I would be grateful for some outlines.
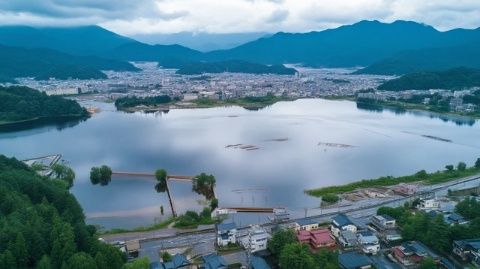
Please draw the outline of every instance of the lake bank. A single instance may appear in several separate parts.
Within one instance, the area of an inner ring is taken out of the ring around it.
[[[470,167],[463,170],[451,170],[439,171],[431,173],[427,173],[423,170],[420,171],[412,175],[396,177],[390,176],[386,176],[373,179],[365,179],[347,184],[343,185],[331,186],[314,189],[305,190],[305,193],[311,196],[318,197],[333,195],[337,195],[360,190],[365,188],[386,187],[397,185],[401,183],[421,183],[430,185],[448,182],[480,173],[480,166],[478,167]]]

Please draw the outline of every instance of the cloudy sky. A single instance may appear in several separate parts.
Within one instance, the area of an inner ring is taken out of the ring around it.
[[[386,22],[390,22],[399,19],[422,22],[443,30],[455,28],[476,28],[480,26],[480,0],[316,0],[107,0],[0,0],[0,24],[25,24],[29,25],[52,26],[98,24],[116,32],[129,35],[152,33],[200,32],[217,33],[270,32],[284,31],[293,32],[302,32],[325,29],[366,19],[375,19]]]

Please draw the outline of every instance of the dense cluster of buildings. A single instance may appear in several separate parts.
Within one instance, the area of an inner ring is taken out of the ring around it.
[[[299,67],[295,67],[299,72],[295,75],[290,75],[227,73],[196,75],[177,75],[174,69],[163,69],[158,67],[156,63],[134,63],[142,71],[136,72],[125,72],[105,71],[108,79],[82,80],[75,79],[69,80],[47,80],[41,81],[30,78],[18,78],[20,84],[46,92],[47,94],[66,95],[84,93],[96,93],[98,98],[104,98],[115,99],[122,96],[128,95],[145,96],[168,95],[172,97],[183,97],[187,100],[201,97],[225,99],[248,96],[263,96],[269,93],[294,97],[352,96],[356,91],[377,87],[386,77],[382,76],[362,75],[355,75],[349,74],[355,70],[341,69],[311,69]]]

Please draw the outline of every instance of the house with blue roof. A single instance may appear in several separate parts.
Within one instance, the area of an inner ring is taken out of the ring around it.
[[[360,231],[362,232],[358,232],[357,236],[359,245],[361,246],[362,251],[366,254],[371,254],[376,255],[380,250],[380,243],[378,237],[370,231]]]
[[[348,252],[344,253],[340,253],[338,257],[340,268],[347,269],[365,269],[372,268],[374,264],[374,262],[367,256],[366,255],[355,252]]]
[[[180,254],[177,254],[173,256],[171,261],[165,262],[154,262],[150,263],[149,268],[152,269],[173,269],[186,268],[191,264],[188,260],[184,255]]]
[[[202,257],[203,265],[199,268],[206,269],[227,269],[228,264],[224,258],[216,254],[210,254]]]
[[[237,228],[235,223],[231,222],[227,223],[221,223],[216,225],[216,229],[217,245],[220,247],[224,247],[228,245],[229,244],[233,244],[237,243]]]
[[[462,258],[463,261],[469,261],[477,264],[478,267],[480,267],[480,238],[476,238],[478,239],[458,240],[454,241],[453,244],[453,252],[457,255]]]
[[[263,258],[256,256],[252,256],[251,267],[253,269],[271,269],[271,268]]]
[[[344,214],[338,214],[332,219],[332,223],[330,227],[331,230],[333,235],[337,238],[339,238],[340,234],[341,231],[345,231],[347,230],[356,233],[358,228],[357,227],[350,219],[349,217]]]

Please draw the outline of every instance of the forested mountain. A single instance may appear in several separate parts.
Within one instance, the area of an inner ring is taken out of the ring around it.
[[[116,34],[97,26],[91,26],[67,28],[35,28],[19,26],[0,27],[0,44],[32,48],[49,48],[77,55],[92,55],[126,61],[161,61],[167,59],[202,62],[220,62],[230,60],[268,64],[300,63],[316,67],[338,67],[371,66],[360,72],[382,74],[401,74],[418,71],[436,70],[461,66],[478,67],[479,51],[476,47],[480,44],[480,29],[471,30],[459,29],[442,32],[430,26],[410,21],[398,21],[391,23],[383,23],[376,21],[362,21],[355,24],[317,32],[299,33],[279,33],[266,37],[226,50],[220,50],[204,53],[178,45],[149,45]]]
[[[157,61],[166,58],[178,58],[192,60],[196,60],[202,57],[202,53],[179,45],[150,45],[137,42],[122,45],[111,50],[101,55],[107,58],[118,59],[122,60],[135,61]]]
[[[226,60],[228,61],[210,62],[191,62],[185,63],[179,66],[178,74],[193,75],[201,74],[206,73],[221,73],[225,72],[238,73],[261,74],[269,74],[290,75],[294,75],[297,71],[292,68],[288,68],[281,64],[271,66],[262,64],[254,63],[238,60]]]
[[[89,79],[106,78],[106,75],[99,70],[133,71],[138,70],[131,63],[115,60],[109,60],[100,58],[93,56],[74,56],[53,50],[49,49],[30,49],[6,46],[0,45],[0,80],[10,81],[17,77],[35,77],[38,79],[46,79],[53,77],[60,79],[76,78],[81,79]]]
[[[121,268],[125,261],[125,256],[115,247],[100,242],[95,235],[96,229],[85,224],[85,217],[82,209],[73,195],[68,191],[67,186],[62,180],[42,177],[22,162],[0,155],[0,268],[83,268],[116,269]]]
[[[377,88],[380,90],[392,91],[409,90],[417,90],[440,89],[459,89],[478,86],[480,87],[480,69],[463,68],[456,68],[444,71],[424,72],[420,72],[408,74],[396,79],[390,80],[384,83]]]
[[[10,46],[30,48],[48,48],[64,52],[69,54],[80,55],[100,55],[105,52],[125,44],[138,42],[134,40],[114,33],[98,26],[64,27],[57,28],[53,27],[36,28],[27,26],[2,26],[0,29],[0,44]]]
[[[214,60],[223,59],[239,59],[264,63],[302,63],[312,66],[340,67],[361,66],[366,66],[406,50],[453,46],[460,46],[466,44],[480,44],[480,30],[467,30],[459,29],[445,32],[441,32],[430,26],[408,21],[397,21],[389,24],[376,21],[362,21],[355,24],[318,32],[300,33],[279,33],[267,38],[262,38],[229,50],[211,52],[206,54],[207,59]]]
[[[474,68],[480,68],[480,52],[479,43],[476,45],[468,46],[437,48],[433,48],[404,51],[393,56],[375,63],[361,70],[357,71],[358,74],[364,74],[399,75],[423,71],[432,71],[443,70],[463,66]]]
[[[56,119],[64,117],[75,118],[83,118],[88,117],[88,112],[83,108],[74,100],[69,100],[59,96],[48,96],[44,93],[25,87],[13,86],[15,87],[0,87],[0,124],[19,121],[42,119]]]

